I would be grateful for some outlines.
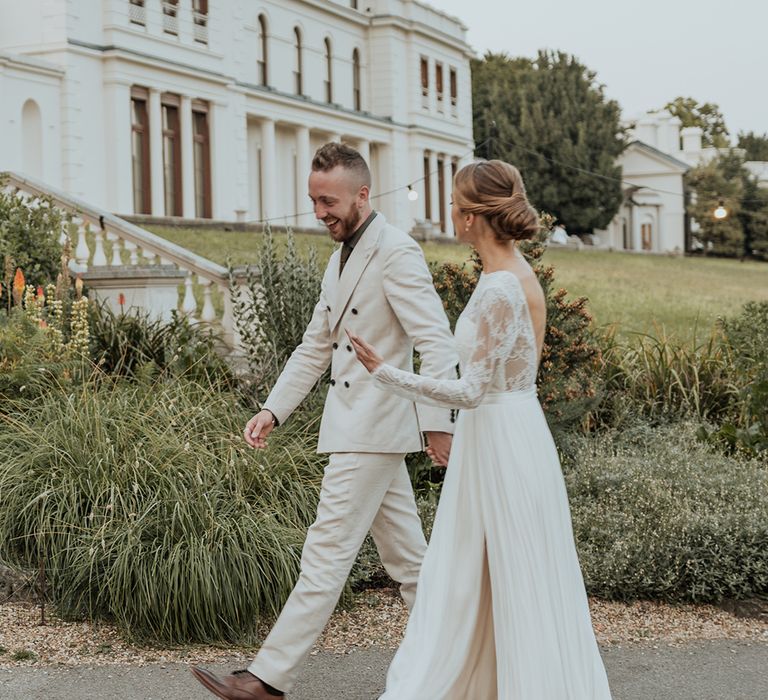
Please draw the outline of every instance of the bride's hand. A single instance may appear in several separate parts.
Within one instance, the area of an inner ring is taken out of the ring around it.
[[[373,347],[358,336],[345,329],[345,330],[359,361],[363,364],[371,374],[383,363],[383,359],[381,358]]]

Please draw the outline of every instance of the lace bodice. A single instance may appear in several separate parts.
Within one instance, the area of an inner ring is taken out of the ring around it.
[[[521,284],[516,274],[506,271],[499,271],[488,274],[482,274],[476,288],[456,325],[455,337],[460,359],[461,378],[457,380],[439,380],[410,373],[385,364],[380,366],[373,374],[375,381],[383,388],[421,403],[462,408],[473,408],[479,405],[488,392],[524,391],[534,388],[537,370],[537,352],[535,335],[525,295]]]

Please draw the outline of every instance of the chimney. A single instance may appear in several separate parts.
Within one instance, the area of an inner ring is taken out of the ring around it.
[[[700,153],[702,149],[702,131],[701,127],[686,127],[681,130],[682,144],[682,150],[687,153]]]

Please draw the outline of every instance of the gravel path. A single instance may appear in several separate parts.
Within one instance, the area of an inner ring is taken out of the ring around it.
[[[48,624],[41,627],[39,610],[30,604],[0,604],[0,667],[55,665],[143,665],[155,663],[207,663],[234,658],[242,663],[254,656],[255,648],[220,648],[198,645],[175,648],[149,648],[127,644],[111,625],[77,622],[64,622],[49,615]],[[638,643],[649,644],[682,645],[701,640],[737,640],[753,642],[768,642],[768,620],[738,618],[714,606],[670,605],[649,602],[611,603],[594,599],[590,601],[593,624],[598,641],[603,647]],[[399,597],[392,590],[376,590],[358,595],[352,609],[335,612],[314,652],[346,653],[352,650],[369,648],[394,649],[399,644],[407,619],[406,610]]]

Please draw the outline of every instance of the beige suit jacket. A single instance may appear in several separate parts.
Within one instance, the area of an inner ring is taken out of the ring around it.
[[[422,375],[438,378],[455,378],[458,358],[448,321],[420,247],[409,235],[386,223],[384,216],[378,213],[355,247],[339,277],[340,247],[332,254],[323,278],[320,297],[301,343],[290,357],[264,405],[283,423],[331,364],[331,378],[319,434],[318,452],[358,452],[405,453],[423,449],[422,431],[453,432],[453,415],[448,409],[418,405],[377,388],[365,368],[356,358],[345,332],[346,327],[373,345],[388,364],[411,371],[414,344],[420,354]]]

